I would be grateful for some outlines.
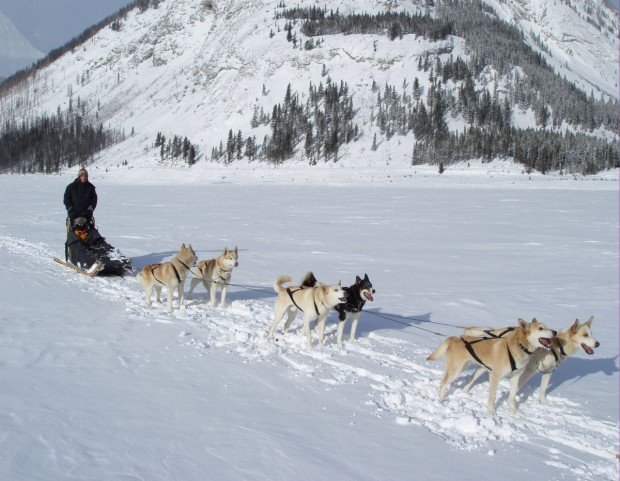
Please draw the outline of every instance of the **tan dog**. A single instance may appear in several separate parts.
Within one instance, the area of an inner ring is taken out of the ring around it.
[[[224,308],[226,305],[226,297],[228,285],[230,281],[233,268],[238,266],[238,249],[230,250],[226,247],[221,255],[214,259],[200,261],[197,266],[197,271],[191,280],[190,289],[188,293],[188,298],[190,298],[195,287],[201,282],[205,288],[210,294],[210,300],[212,308],[216,306],[216,291],[219,286],[221,290],[220,307]]]
[[[467,364],[473,363],[483,367],[490,372],[490,382],[487,409],[489,413],[495,414],[495,396],[500,380],[511,375],[509,401],[511,410],[516,411],[515,397],[518,387],[518,373],[526,366],[535,349],[539,347],[550,347],[551,340],[557,333],[535,319],[528,323],[520,318],[518,326],[503,337],[491,338],[469,337],[449,337],[426,359],[432,361],[445,357],[446,370],[440,384],[439,394],[440,400],[444,400],[449,387]]]
[[[525,384],[537,371],[542,373],[541,383],[539,393],[539,399],[542,404],[547,404],[546,393],[551,375],[566,358],[576,352],[581,347],[589,356],[594,354],[594,348],[598,348],[601,344],[592,336],[591,327],[594,318],[592,315],[587,322],[581,324],[578,319],[568,328],[558,332],[557,336],[551,340],[550,349],[536,349],[523,371],[519,374],[518,389],[522,388]],[[463,331],[467,333],[476,333],[481,336],[488,337],[500,337],[512,328],[497,329],[489,328],[470,328]],[[479,368],[464,389],[467,392],[479,377],[485,372],[485,368]]]
[[[319,334],[319,344],[324,345],[324,332],[326,319],[330,309],[346,300],[346,294],[339,283],[330,285],[320,284],[313,286],[310,280],[315,278],[311,272],[306,275],[300,286],[283,287],[283,283],[290,282],[292,278],[287,275],[279,276],[274,283],[274,289],[278,294],[275,305],[275,313],[274,320],[268,332],[268,339],[273,338],[274,331],[286,312],[288,317],[284,327],[284,333],[289,328],[296,316],[297,310],[303,311],[303,330],[307,337],[308,348],[312,346],[310,322],[318,318],[317,327]]]
[[[173,313],[172,301],[174,290],[178,289],[179,308],[183,305],[183,300],[184,282],[189,271],[196,263],[197,257],[190,243],[187,247],[183,244],[179,251],[171,261],[159,264],[150,264],[143,267],[137,277],[139,281],[145,289],[146,298],[146,302],[149,307],[151,306],[151,293],[155,288],[157,301],[161,303],[160,296],[162,288],[166,286],[168,291],[167,304],[169,312]]]

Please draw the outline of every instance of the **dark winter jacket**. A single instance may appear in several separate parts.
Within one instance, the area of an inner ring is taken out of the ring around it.
[[[99,233],[96,228],[91,227],[88,232],[84,242],[71,230],[68,231],[66,244],[67,248],[68,259],[74,264],[84,269],[88,269],[98,260],[104,263],[104,268],[98,275],[121,275],[124,271],[124,266],[120,260],[114,260],[110,259],[110,255],[114,249]]]
[[[72,223],[76,217],[84,217],[89,220],[93,218],[93,213],[97,204],[97,196],[95,186],[88,181],[82,182],[77,178],[70,184],[66,188],[64,195],[64,204],[67,210],[68,216]]]

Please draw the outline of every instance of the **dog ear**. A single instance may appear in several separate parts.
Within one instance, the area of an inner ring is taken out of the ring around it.
[[[527,323],[524,319],[520,318],[518,318],[518,322],[519,326],[523,327],[524,328],[526,327]]]
[[[574,334],[575,333],[579,330],[580,326],[580,323],[578,319],[577,318],[573,324],[572,324],[570,328],[570,332]]]
[[[358,285],[362,282],[362,279],[358,276],[356,274],[355,284]]]
[[[228,253],[228,249],[226,246],[224,249],[224,254],[227,254]]]
[[[364,281],[370,282],[369,279],[368,275],[366,273],[364,276]]]
[[[593,323],[594,318],[593,314],[584,324],[588,326],[590,328],[591,326],[592,321]]]
[[[183,243],[181,247],[181,249],[186,249],[185,243]]]
[[[235,252],[236,255],[238,253],[238,249],[236,245],[234,250]]]

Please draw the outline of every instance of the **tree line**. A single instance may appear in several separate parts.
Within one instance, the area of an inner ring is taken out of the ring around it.
[[[0,172],[35,173],[48,173],[59,172],[62,168],[88,164],[99,151],[125,139],[124,134],[115,130],[105,129],[101,123],[93,124],[86,120],[79,105],[74,109],[70,103],[68,109],[62,113],[59,107],[56,114],[38,116],[18,123],[8,121],[0,128]]]
[[[264,112],[258,113],[258,107],[254,111],[252,126],[257,127],[263,123],[268,123],[270,127],[270,134],[265,135],[261,144],[257,144],[255,135],[245,137],[240,130],[235,134],[230,129],[225,148],[223,142],[211,150],[211,160],[229,162],[246,157],[251,160],[257,158],[273,163],[280,163],[294,155],[296,148],[302,147],[304,155],[313,165],[321,159],[337,161],[340,146],[359,138],[359,128],[353,121],[354,115],[353,100],[346,82],[337,83],[327,77],[325,86],[321,81],[318,86],[310,83],[306,102],[302,102],[298,93],[293,91],[289,83],[282,102],[273,106],[271,115],[267,116]]]
[[[159,149],[160,157],[161,161],[170,160],[181,160],[185,162],[190,166],[195,164],[199,158],[199,152],[198,147],[190,142],[188,138],[174,135],[170,138],[168,138],[160,132],[158,132],[155,141],[154,146]]]
[[[428,15],[412,14],[405,12],[386,12],[375,14],[362,13],[358,14],[342,14],[337,10],[328,11],[326,6],[322,8],[313,6],[308,8],[304,7],[289,8],[277,13],[275,17],[291,20],[301,19],[302,23],[300,32],[309,37],[338,34],[382,34],[386,32],[391,40],[410,34],[422,36],[435,41],[442,40],[453,33],[453,22],[448,19],[435,19]]]

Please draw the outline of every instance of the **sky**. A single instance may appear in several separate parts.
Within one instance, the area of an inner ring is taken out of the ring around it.
[[[91,26],[131,2],[133,0],[0,0],[0,10],[9,18],[24,37],[36,48],[42,52],[46,53],[55,48],[59,47]]]

